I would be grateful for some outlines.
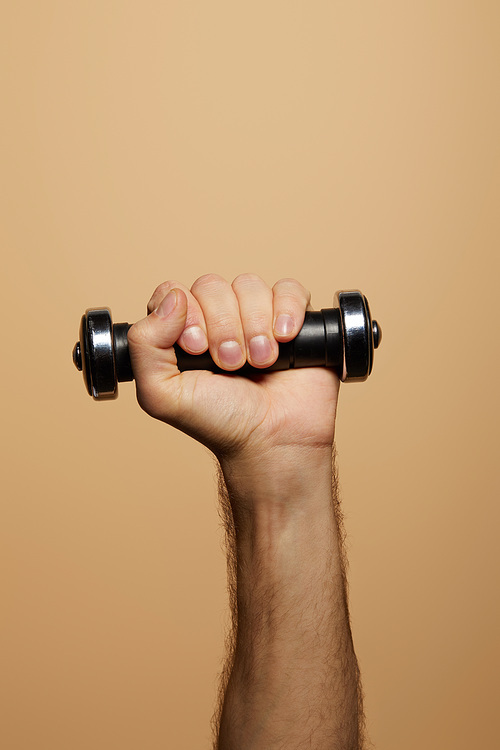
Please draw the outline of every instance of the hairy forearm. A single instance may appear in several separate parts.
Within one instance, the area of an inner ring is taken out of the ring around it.
[[[272,750],[310,747],[316,750],[358,750],[361,746],[360,728],[361,718],[360,683],[349,623],[341,532],[330,453],[311,450],[307,455],[292,455],[287,451],[256,463],[222,462],[223,477],[222,492],[229,538],[229,570],[233,617],[233,636],[219,719],[218,750]]]

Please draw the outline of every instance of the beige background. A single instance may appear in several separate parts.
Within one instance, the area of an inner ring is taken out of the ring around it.
[[[498,596],[498,325],[500,165],[500,9],[496,0],[426,0],[418,2],[207,2],[20,0],[3,4],[0,19],[1,91],[2,419],[0,745],[9,750],[146,750],[207,748],[226,616],[225,569],[210,456],[192,440],[147,417],[136,404],[133,385],[123,384],[118,402],[93,404],[70,360],[81,314],[87,306],[110,305],[116,321],[138,319],[156,285],[169,277],[189,283],[210,270],[231,278],[243,271],[255,271],[269,282],[293,275],[311,289],[316,307],[330,306],[335,289],[358,287],[366,293],[385,335],[369,382],[342,387],[337,437],[349,547],[353,630],[363,675],[369,731],[375,746],[383,750],[493,747],[498,740],[499,601]]]

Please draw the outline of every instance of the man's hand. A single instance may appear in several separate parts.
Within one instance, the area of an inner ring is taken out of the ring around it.
[[[209,447],[219,458],[250,455],[255,449],[261,455],[277,447],[288,446],[331,449],[339,381],[334,372],[319,368],[269,373],[254,378],[228,377],[204,371],[178,372],[173,344],[177,342],[187,353],[198,354],[208,350],[219,367],[230,372],[238,369],[247,361],[256,368],[269,367],[278,357],[278,343],[293,340],[302,326],[306,309],[310,309],[310,294],[295,280],[283,279],[270,288],[257,275],[245,274],[236,278],[231,285],[218,275],[207,275],[197,279],[190,289],[172,280],[157,287],[148,305],[149,316],[134,325],[128,335],[139,403],[151,415],[177,427]]]
[[[309,746],[319,750],[357,750],[362,747],[361,731],[362,715],[357,664],[350,631],[345,582],[345,568],[332,457],[339,379],[327,368],[307,368],[245,377],[177,369],[174,342],[193,355],[209,350],[213,359],[224,371],[233,372],[247,362],[260,369],[276,361],[279,344],[297,336],[310,303],[309,293],[296,281],[284,278],[271,289],[257,276],[245,274],[236,278],[232,285],[217,275],[201,276],[189,290],[173,280],[158,287],[148,305],[149,315],[131,328],[128,335],[139,403],[151,415],[177,427],[209,447],[219,459],[221,470],[221,498],[228,538],[228,570],[233,632],[222,681],[219,710],[216,719],[216,750],[298,750]]]

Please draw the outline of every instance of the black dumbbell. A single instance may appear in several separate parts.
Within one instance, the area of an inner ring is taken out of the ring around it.
[[[179,370],[207,370],[228,375],[260,375],[266,372],[301,367],[322,366],[332,368],[343,382],[365,381],[372,370],[374,350],[380,345],[382,331],[376,321],[372,320],[368,302],[365,296],[359,291],[339,291],[335,296],[336,307],[306,313],[304,323],[299,333],[292,341],[279,344],[279,354],[276,362],[268,368],[254,368],[248,364],[238,370],[230,372],[218,368],[208,352],[200,355],[187,354],[179,345],[174,345]],[[81,319],[80,338],[73,349],[73,361],[78,370],[82,371],[88,392],[95,400],[114,399],[118,394],[117,383],[134,379],[129,353],[127,334],[131,325],[127,323],[113,324],[110,310],[106,308],[88,309]]]

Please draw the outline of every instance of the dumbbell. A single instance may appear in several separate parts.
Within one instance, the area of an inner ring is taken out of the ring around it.
[[[331,367],[343,382],[364,381],[372,371],[374,350],[379,346],[382,334],[377,321],[372,320],[367,299],[360,291],[337,291],[334,301],[334,307],[305,313],[304,323],[298,335],[291,341],[279,344],[279,353],[276,362],[268,368],[255,368],[248,364],[237,370],[229,372],[218,367],[212,359],[208,351],[199,355],[187,354],[178,344],[174,345],[179,370],[207,370],[227,375],[258,376],[268,372],[306,367]],[[81,320],[79,339],[73,350],[73,361],[78,370],[82,371],[88,393],[96,400],[107,400],[116,398],[118,394],[118,382],[130,381],[134,379],[129,353],[127,334],[132,324],[124,323],[113,324],[110,308],[93,308],[86,311]]]

